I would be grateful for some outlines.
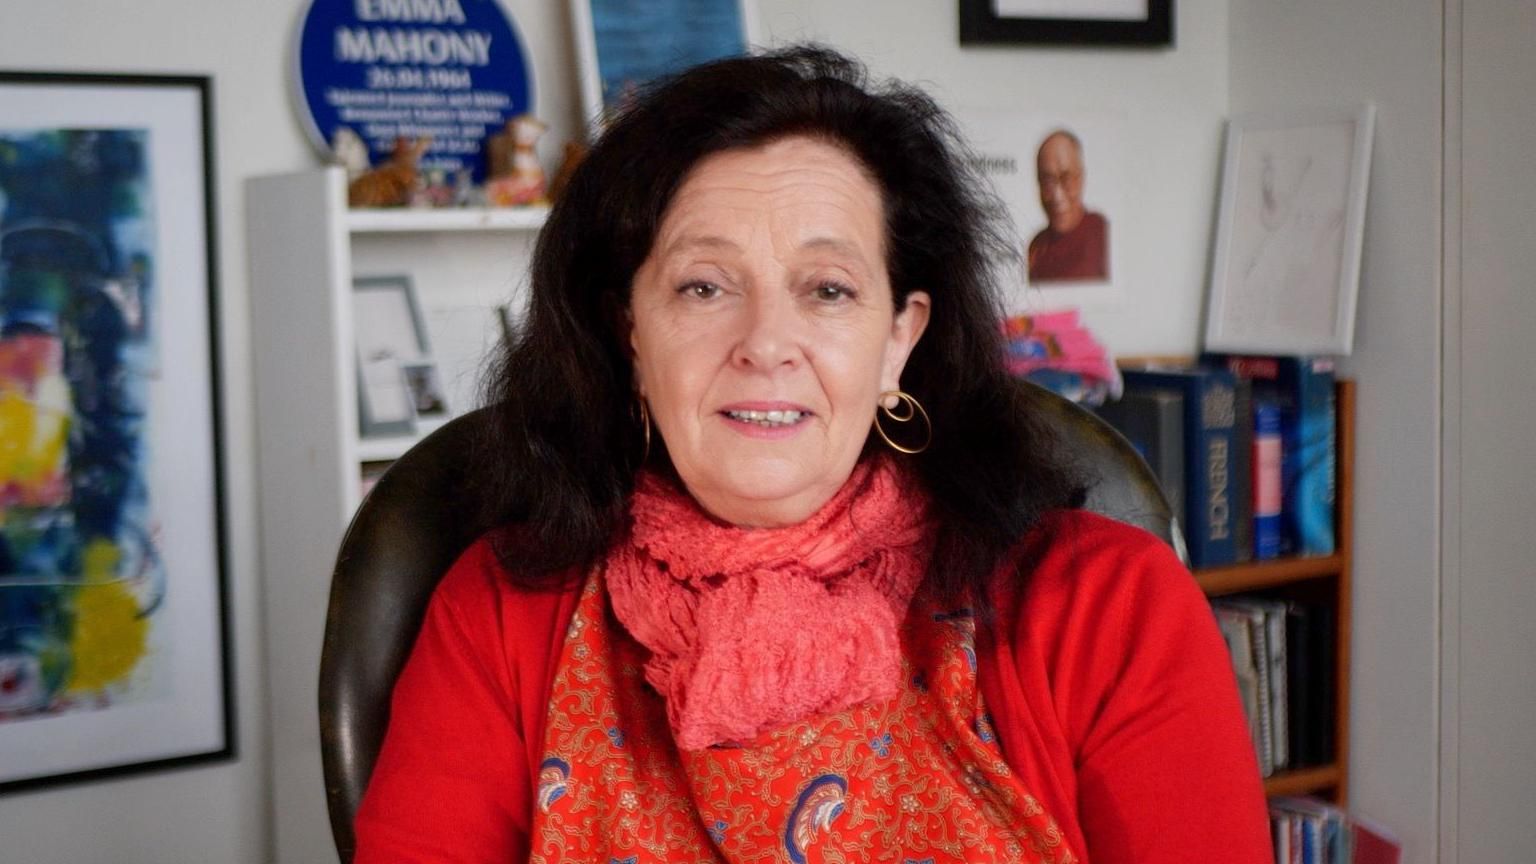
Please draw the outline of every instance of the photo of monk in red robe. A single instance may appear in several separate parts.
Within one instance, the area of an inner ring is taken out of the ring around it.
[[[1086,209],[1083,200],[1085,173],[1082,145],[1077,136],[1063,128],[1044,138],[1037,155],[1037,175],[1041,205],[1048,221],[1047,226],[1036,234],[1029,244],[1027,258],[1030,282],[1107,282],[1109,278],[1109,228],[1105,216]]]

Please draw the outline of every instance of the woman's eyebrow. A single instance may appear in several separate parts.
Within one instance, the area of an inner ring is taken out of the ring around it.
[[[725,237],[717,235],[705,235],[685,234],[667,244],[662,253],[667,255],[698,249],[708,249],[741,252],[742,248],[738,243]]]
[[[857,258],[862,258],[860,247],[850,241],[835,237],[825,236],[816,236],[803,241],[800,245],[801,250],[818,249],[824,249]]]

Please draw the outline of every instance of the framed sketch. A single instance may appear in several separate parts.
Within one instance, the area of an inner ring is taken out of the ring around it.
[[[404,374],[405,365],[423,360],[430,354],[425,324],[409,276],[394,276],[354,278],[353,303],[354,334],[358,372],[359,416],[360,434],[365,437],[415,434],[415,412]]]
[[[0,792],[230,757],[236,746],[230,680],[217,336],[216,243],[209,78],[194,77],[0,73],[0,690]]]
[[[601,129],[605,119],[647,82],[703,62],[748,53],[752,45],[762,42],[755,0],[673,0],[638,3],[631,0],[570,0],[578,59],[583,111],[593,136]]]
[[[960,40],[962,44],[1090,45],[1164,47],[1173,45],[1174,23],[1174,0],[959,0]]]
[[[975,108],[957,110],[976,161],[974,167],[985,178],[1005,206],[1016,233],[1014,262],[1005,262],[1001,270],[1019,274],[1003,287],[1006,308],[1012,315],[1073,307],[1107,309],[1121,303],[1124,294],[1123,239],[1133,229],[1126,224],[1123,204],[1125,123],[1113,116],[1083,111],[1052,113]]]
[[[1205,339],[1207,350],[1275,354],[1349,354],[1352,347],[1375,111],[1370,105],[1355,109],[1292,115],[1254,115],[1231,120],[1228,127]]]

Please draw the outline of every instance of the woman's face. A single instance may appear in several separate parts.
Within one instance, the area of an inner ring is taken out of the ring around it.
[[[631,299],[631,338],[638,386],[681,479],[698,502],[715,517],[739,525],[766,527],[794,524],[808,518],[839,489],[851,473],[870,431],[880,391],[898,388],[901,370],[928,320],[929,297],[912,291],[901,313],[896,315],[885,262],[884,217],[880,190],[851,156],[834,145],[795,136],[752,149],[721,152],[700,161],[680,186],[664,215],[649,255],[635,274]]]

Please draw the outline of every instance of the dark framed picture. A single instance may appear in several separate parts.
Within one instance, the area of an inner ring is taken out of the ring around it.
[[[0,683],[0,792],[230,757],[234,749],[222,496],[210,79],[203,77],[81,75],[0,72]]]
[[[1165,47],[1173,45],[1174,23],[1174,0],[959,0],[960,40],[963,45],[994,44],[1078,45]]]

